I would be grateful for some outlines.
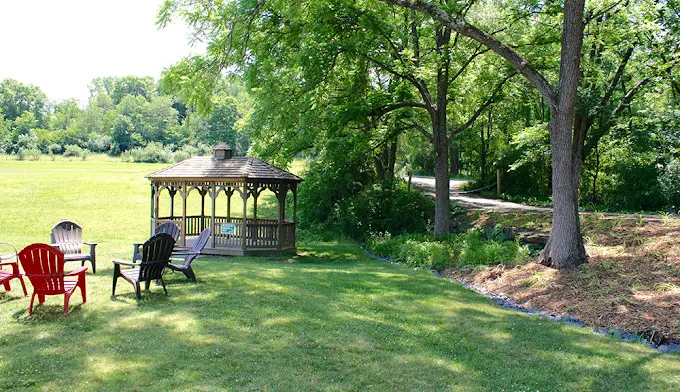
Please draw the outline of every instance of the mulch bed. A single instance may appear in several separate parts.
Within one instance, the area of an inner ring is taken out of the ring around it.
[[[582,226],[590,261],[575,271],[558,271],[533,262],[516,266],[492,266],[481,269],[457,269],[445,271],[444,275],[472,283],[490,292],[503,293],[520,305],[576,316],[592,328],[618,328],[648,337],[654,335],[657,342],[680,342],[680,220],[673,219],[650,222],[632,219],[618,219],[591,214],[583,217]],[[540,236],[549,233],[548,217],[537,214],[531,219],[522,218],[527,225],[516,231],[522,236]],[[507,223],[507,218],[491,213],[479,217],[478,224]]]

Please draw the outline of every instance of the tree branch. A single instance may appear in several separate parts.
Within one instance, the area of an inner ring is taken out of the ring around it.
[[[420,108],[428,110],[428,104],[421,102],[399,102],[379,107],[374,109],[369,115],[373,117],[381,117],[386,114],[392,111],[403,108]]]
[[[461,125],[451,132],[451,133],[447,138],[449,143],[456,134],[464,131],[473,125],[476,120],[495,100],[498,94],[502,89],[505,83],[511,79],[517,73],[513,73],[504,79],[497,85],[492,93],[488,99],[479,106],[473,115],[466,123]]]
[[[379,0],[385,3],[401,7],[420,11],[443,24],[450,27],[455,31],[484,45],[502,57],[515,67],[516,71],[527,79],[532,86],[536,88],[551,107],[557,107],[557,97],[554,88],[540,72],[525,58],[509,46],[483,31],[470,24],[463,18],[456,18],[434,4],[421,0]]]
[[[427,140],[431,142],[433,141],[433,137],[432,133],[428,132],[423,126],[416,122],[411,122],[411,126],[417,130],[426,137]]]

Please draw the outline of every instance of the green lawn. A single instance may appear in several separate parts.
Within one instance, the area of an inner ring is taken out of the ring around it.
[[[143,176],[157,169],[160,165],[128,164],[98,159],[92,161],[20,162],[1,159],[0,241],[11,241],[19,245],[48,240],[50,227],[60,218],[68,217],[84,224],[87,239],[100,242],[98,275],[87,274],[88,302],[82,306],[78,295],[73,297],[71,312],[66,318],[61,313],[62,297],[48,297],[46,304],[27,317],[28,299],[21,296],[18,283],[12,282],[13,291],[0,295],[0,390],[122,390],[338,390],[569,391],[574,390],[621,391],[680,390],[680,357],[651,350],[639,344],[625,344],[588,332],[498,308],[488,300],[423,271],[377,262],[366,256],[353,242],[300,242],[298,256],[273,258],[204,258],[194,262],[199,284],[188,283],[180,273],[168,274],[168,298],[155,286],[137,303],[131,285],[119,280],[116,300],[111,300],[111,257],[128,257],[133,243],[148,235],[149,186]]]

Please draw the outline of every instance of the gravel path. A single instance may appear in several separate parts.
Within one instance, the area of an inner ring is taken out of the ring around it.
[[[450,180],[451,199],[466,209],[511,213],[518,212],[545,212],[552,213],[552,208],[546,207],[529,206],[497,199],[491,199],[482,197],[473,193],[456,193],[461,192],[460,187],[470,181],[464,180]],[[412,177],[412,185],[426,194],[434,196],[435,190],[435,179],[431,177]],[[640,214],[628,214],[600,213],[606,218],[629,219],[639,219]],[[657,215],[642,215],[644,219],[654,221],[660,221],[664,218]],[[595,213],[597,212],[583,211],[585,213]],[[670,219],[679,219],[677,216]]]

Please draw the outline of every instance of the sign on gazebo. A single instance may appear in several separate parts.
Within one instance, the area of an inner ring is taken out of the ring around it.
[[[233,157],[231,148],[224,142],[214,147],[213,156],[194,157],[146,176],[151,182],[151,233],[162,223],[173,222],[181,227],[180,242],[185,245],[207,228],[211,228],[211,238],[203,253],[223,255],[269,254],[285,251],[296,251],[297,185],[303,180],[295,175],[258,159],[249,157]],[[258,218],[258,199],[263,192],[272,192],[277,200],[278,213],[276,218]],[[194,190],[201,196],[200,215],[196,205],[188,206],[188,198]],[[160,213],[161,194],[169,195],[169,212],[166,216]],[[292,222],[286,218],[286,201],[289,191],[293,196]],[[232,214],[232,198],[237,194],[241,200],[240,213]],[[175,197],[178,193],[181,199],[181,216],[175,216]],[[210,213],[206,214],[206,195],[210,202]],[[221,195],[226,196],[226,205],[221,205]],[[253,207],[248,217],[248,200]]]

